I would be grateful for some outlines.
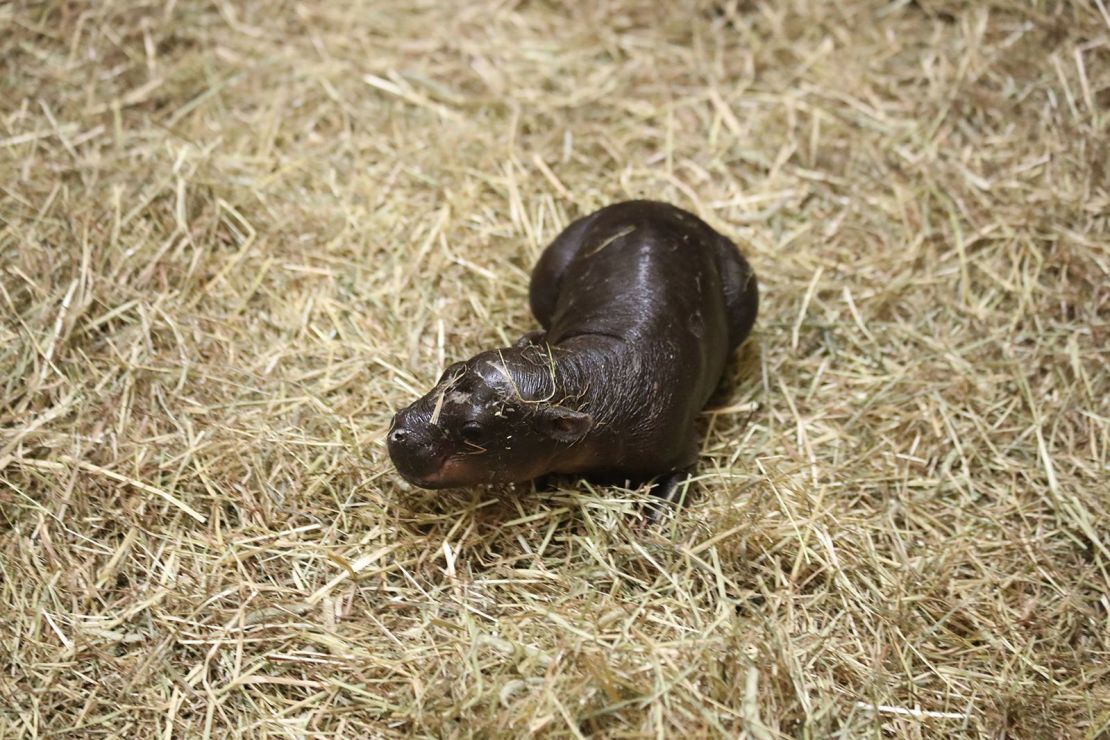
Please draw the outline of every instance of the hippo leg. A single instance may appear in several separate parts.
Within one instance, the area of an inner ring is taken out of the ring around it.
[[[550,327],[559,292],[562,275],[581,247],[584,233],[596,214],[592,214],[576,220],[563,230],[542,253],[531,274],[529,293],[530,307],[535,317],[545,329]]]
[[[668,474],[660,479],[651,492],[653,496],[661,501],[681,507],[690,497],[689,482],[693,474],[693,465]]]
[[[645,524],[654,524],[660,521],[670,512],[675,511],[689,500],[692,494],[692,488],[688,483],[691,479],[693,471],[693,466],[666,474],[655,480],[650,489],[651,498],[642,505],[640,515]]]
[[[692,487],[690,483],[697,460],[697,442],[692,439],[688,452],[677,466],[669,472],[658,477],[653,482],[650,489],[652,498],[644,504],[642,514],[645,519],[651,523],[659,521],[667,511],[676,509],[687,503],[692,498]]]
[[[731,350],[740,345],[750,333],[758,313],[759,303],[758,285],[755,275],[747,261],[733,243],[721,236],[714,244],[715,254],[725,296],[729,327],[729,340]]]

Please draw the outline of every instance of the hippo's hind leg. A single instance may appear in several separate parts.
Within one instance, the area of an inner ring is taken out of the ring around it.
[[[559,293],[561,279],[567,267],[580,249],[585,231],[595,215],[591,214],[574,221],[560,233],[544,251],[532,271],[529,290],[530,307],[535,317],[545,329],[549,328]]]
[[[746,339],[754,324],[758,312],[759,300],[757,279],[754,272],[735,244],[721,236],[716,243],[716,259],[724,291],[729,327],[729,337],[731,348],[737,347]]]

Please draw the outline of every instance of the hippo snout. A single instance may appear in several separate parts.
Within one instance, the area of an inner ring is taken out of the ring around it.
[[[395,466],[402,476],[411,482],[420,485],[428,478],[435,475],[442,465],[443,460],[439,450],[440,446],[426,425],[419,424],[406,409],[396,413],[386,439],[388,452]]]

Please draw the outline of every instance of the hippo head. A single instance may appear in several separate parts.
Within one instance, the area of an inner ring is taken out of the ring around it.
[[[395,415],[387,439],[389,455],[402,478],[422,488],[464,487],[478,484],[523,482],[552,471],[552,464],[592,428],[594,421],[588,413],[574,409],[557,387],[555,365],[549,352],[536,346],[487,351],[447,368],[437,384],[427,394]]]

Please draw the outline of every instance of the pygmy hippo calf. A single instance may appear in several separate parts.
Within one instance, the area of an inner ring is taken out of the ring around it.
[[[614,204],[573,222],[546,248],[533,271],[530,284],[530,307],[544,330],[526,334],[512,347],[490,350],[448,367],[434,388],[395,416],[387,441],[390,456],[403,479],[426,489],[528,481],[552,473],[642,482],[658,478],[655,494],[670,499],[696,462],[695,420],[719,382],[729,355],[750,333],[759,308],[756,276],[735,245],[696,216],[671,205],[646,200]]]

